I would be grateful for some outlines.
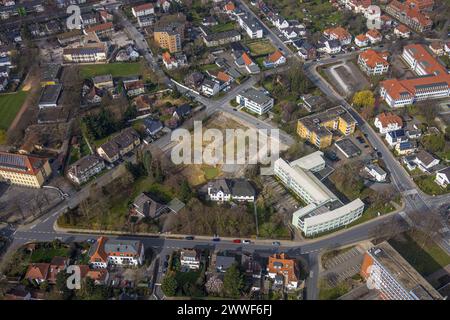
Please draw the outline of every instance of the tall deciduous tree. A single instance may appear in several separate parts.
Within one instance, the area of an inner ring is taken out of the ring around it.
[[[223,289],[225,296],[232,298],[239,298],[242,289],[244,284],[243,277],[239,270],[237,266],[237,264],[233,264],[227,271],[224,276]]]

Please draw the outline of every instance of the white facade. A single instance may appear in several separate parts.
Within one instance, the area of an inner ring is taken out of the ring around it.
[[[207,82],[207,83],[202,84],[202,92],[207,96],[213,96],[217,94],[219,92],[220,88],[218,83],[214,81],[211,81],[211,83]]]
[[[376,181],[381,182],[385,181],[387,176],[387,173],[383,170],[377,166],[373,165],[366,165],[364,169],[374,178],[375,178]]]
[[[236,96],[236,102],[240,105],[251,111],[260,115],[261,115],[267,112],[273,108],[274,104],[274,99],[270,97],[266,96],[268,98],[262,100],[258,99],[253,99],[249,96],[245,96],[241,93]],[[261,95],[266,95],[263,93],[261,93]]]
[[[263,38],[263,30],[259,24],[254,20],[248,19],[248,17],[244,15],[237,15],[237,19],[240,26],[248,35],[251,39]]]
[[[385,126],[384,127],[381,121],[380,121],[378,116],[377,116],[374,121],[374,123],[375,127],[379,129],[379,131],[381,134],[385,134],[389,132],[398,130],[402,128],[398,122],[391,122],[389,123]]]
[[[303,163],[301,158],[289,164],[280,158],[274,162],[274,173],[284,184],[306,202],[307,206],[294,212],[292,220],[293,225],[303,231],[306,236],[310,236],[341,227],[348,224],[361,217],[364,210],[364,204],[359,198],[348,204],[330,210],[326,205],[338,201],[337,197],[318,179],[313,175],[314,170],[320,170],[324,165],[312,159]]]
[[[442,187],[445,188],[450,184],[449,179],[449,172],[450,172],[449,168],[446,168],[446,169],[439,171],[436,174],[435,182]]]
[[[141,7],[139,6],[137,7],[133,7],[132,9],[132,13],[134,17],[146,16],[147,15],[153,14],[155,13],[154,8],[153,6],[148,6],[147,8],[141,9],[135,9]]]

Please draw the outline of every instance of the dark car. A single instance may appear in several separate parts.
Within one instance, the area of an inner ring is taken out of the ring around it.
[[[378,151],[377,154],[377,155],[380,159],[382,157],[382,153]]]
[[[188,236],[184,238],[186,239],[184,240],[194,240],[194,236]]]
[[[213,237],[212,241],[217,242],[221,241],[220,240],[220,238],[216,238],[218,237],[214,238]]]
[[[336,58],[336,56],[334,55],[332,55],[331,58]]]

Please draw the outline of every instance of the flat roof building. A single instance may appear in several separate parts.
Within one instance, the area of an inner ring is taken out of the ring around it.
[[[444,298],[387,242],[385,241],[369,249],[365,254],[361,269],[361,274],[364,278],[369,279],[372,285],[379,293],[380,298],[384,300],[441,300]]]
[[[364,209],[364,204],[359,198],[344,205],[313,173],[322,170],[325,166],[325,162],[322,157],[323,153],[318,151],[305,157],[289,163],[280,158],[274,162],[274,173],[283,183],[304,201],[307,205],[293,213],[292,224],[301,230],[307,236],[311,236],[346,225],[357,219],[361,216]]]
[[[45,108],[53,107],[57,107],[59,98],[62,90],[62,85],[60,84],[54,84],[52,85],[48,85],[43,88],[39,101],[38,105],[40,109]]]

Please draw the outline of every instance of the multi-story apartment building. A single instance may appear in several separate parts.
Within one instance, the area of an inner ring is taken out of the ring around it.
[[[420,101],[432,99],[444,98],[450,96],[450,76],[445,69],[426,49],[423,45],[412,44],[404,47],[402,57],[404,60],[419,77],[415,78],[410,78],[402,80],[395,79],[391,79],[381,82],[380,87],[380,95],[390,107],[402,107]]]
[[[289,163],[280,158],[274,162],[274,173],[283,183],[304,201],[307,205],[293,213],[292,224],[303,232],[306,236],[310,236],[341,227],[348,224],[362,216],[364,209],[364,204],[359,198],[345,205],[312,173],[322,170],[325,166],[325,162],[322,156],[322,152],[318,151],[290,163]]]
[[[271,110],[274,104],[274,99],[267,94],[263,91],[253,88],[249,88],[239,93],[236,97],[236,102],[241,106],[242,106],[250,111],[261,115]]]
[[[105,23],[97,24],[84,29],[84,33],[87,35],[90,33],[94,33],[98,36],[111,35],[114,30],[114,26],[112,22],[107,22]]]
[[[241,28],[247,33],[249,37],[253,39],[258,38],[262,38],[263,36],[263,30],[261,26],[256,20],[249,16],[245,15],[237,15],[237,20]]]
[[[149,15],[155,13],[154,6],[152,3],[147,3],[143,4],[132,7],[131,11],[132,11],[133,16],[137,18],[138,17]]]
[[[94,155],[89,155],[80,159],[71,165],[68,170],[67,175],[70,180],[77,184],[81,184],[87,181],[92,177],[101,172],[105,167],[103,159]]]
[[[65,48],[63,51],[63,58],[65,62],[72,63],[91,63],[106,62],[107,54],[107,47],[105,43],[97,43],[93,44],[87,44],[83,47],[71,48]]]
[[[172,53],[177,52],[182,50],[182,43],[184,36],[184,24],[173,22],[168,23],[160,23],[155,26],[154,31],[154,39],[159,46],[164,49],[168,49]]]
[[[144,260],[144,246],[140,241],[128,240],[121,240],[119,239],[111,240],[104,236],[98,238],[95,244],[89,249],[90,265],[94,268],[106,268],[110,265],[133,266],[137,266],[142,264]]]
[[[336,106],[338,107],[331,108],[325,111],[308,116],[298,120],[297,129],[298,135],[303,139],[308,140],[319,148],[325,148],[331,145],[333,134],[331,130],[336,130],[347,136],[351,134],[355,131],[356,121],[342,106]]]
[[[97,149],[97,154],[109,163],[113,163],[118,160],[124,155],[130,152],[137,146],[140,144],[140,138],[138,133],[134,129],[130,127],[123,130],[115,136],[110,140],[103,144]]]
[[[419,32],[423,32],[431,30],[433,23],[431,19],[426,15],[420,11],[416,8],[412,8],[405,3],[402,3],[396,0],[392,0],[386,7],[386,12],[393,16],[402,23],[415,30]]]
[[[381,53],[371,49],[368,49],[359,54],[358,59],[358,64],[363,71],[368,75],[381,75],[387,73],[389,67],[389,63],[387,60],[388,56],[388,52],[381,52]]]
[[[368,282],[371,288],[377,290],[381,299],[386,300],[441,300],[444,298],[387,242],[383,242],[367,250],[364,257],[360,273]]]
[[[48,159],[39,157],[2,152],[0,152],[0,178],[5,181],[14,185],[37,188],[40,188],[46,180],[51,174],[51,168],[49,164]]]
[[[298,271],[295,259],[289,259],[286,254],[283,253],[279,254],[275,254],[269,257],[267,268],[269,278],[276,280],[277,276],[281,276],[283,280],[283,285],[288,289],[293,290],[297,288],[299,281],[297,275]]]

